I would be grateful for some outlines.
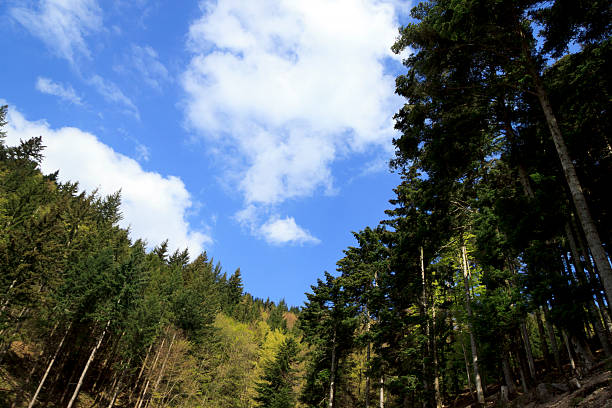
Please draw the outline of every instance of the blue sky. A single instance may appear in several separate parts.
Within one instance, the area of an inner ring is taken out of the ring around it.
[[[47,149],[42,171],[60,170],[60,179],[80,181],[82,189],[107,194],[122,189],[124,226],[130,226],[133,238],[142,237],[153,247],[167,237],[172,249],[188,247],[192,256],[204,250],[230,273],[240,266],[246,290],[256,296],[301,305],[309,288],[325,270],[333,271],[343,249],[354,244],[351,232],[378,224],[400,178],[388,171],[387,162],[392,157],[393,115],[403,102],[393,93],[395,76],[401,71],[400,60],[389,51],[409,4],[395,0],[295,0],[139,1],[63,0],[7,1],[0,3],[0,46],[4,54],[0,66],[0,101],[10,106],[7,144],[42,134]]]

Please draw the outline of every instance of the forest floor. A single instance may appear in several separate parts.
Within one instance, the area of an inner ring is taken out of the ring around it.
[[[537,408],[612,408],[612,359],[599,362],[590,371],[579,379],[575,378],[568,379],[564,377],[548,378],[549,382],[541,383],[529,393],[511,397],[510,401],[505,405],[499,402],[499,386],[489,390],[486,400],[488,407]]]

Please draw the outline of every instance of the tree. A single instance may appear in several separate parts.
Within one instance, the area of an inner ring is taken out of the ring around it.
[[[295,394],[294,390],[295,382],[295,370],[293,366],[297,359],[299,350],[298,344],[293,338],[289,337],[281,344],[273,361],[269,361],[264,367],[263,372],[262,381],[258,382],[256,389],[258,395],[254,398],[262,407],[267,408],[291,408],[295,406]]]

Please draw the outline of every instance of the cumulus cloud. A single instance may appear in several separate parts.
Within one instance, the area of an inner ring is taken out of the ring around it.
[[[193,229],[187,220],[186,215],[194,206],[191,196],[180,178],[173,176],[163,176],[157,173],[145,171],[135,160],[117,152],[97,139],[94,135],[72,127],[53,129],[44,121],[29,121],[20,113],[14,109],[9,109],[6,144],[16,145],[21,140],[40,135],[46,148],[42,165],[43,172],[48,173],[60,170],[59,177],[62,181],[79,181],[80,187],[88,191],[92,191],[97,188],[100,194],[107,195],[121,190],[123,219],[120,224],[124,227],[130,227],[133,238],[145,238],[151,246],[157,245],[167,238],[172,249],[188,248],[191,255],[199,254],[213,240],[204,232]]]
[[[82,56],[90,59],[90,51],[87,46],[85,38],[89,35],[102,29],[103,25],[102,12],[95,0],[42,0],[37,7],[15,7],[10,10],[10,15],[33,35],[43,41],[52,52],[74,64],[76,56]]]
[[[280,218],[272,217],[259,228],[259,234],[269,243],[275,245],[280,245],[289,243],[294,244],[298,244],[311,243],[316,244],[320,242],[317,238],[313,237],[310,233],[297,225],[293,217]]]
[[[188,45],[192,58],[182,77],[182,84],[187,95],[185,110],[188,121],[200,134],[229,155],[239,155],[241,160],[232,161],[228,172],[237,182],[237,186],[244,196],[245,206],[275,207],[287,200],[335,191],[331,164],[340,157],[381,148],[390,152],[393,132],[392,115],[402,103],[394,93],[394,77],[385,71],[385,62],[395,57],[389,49],[396,37],[398,24],[393,1],[375,0],[313,0],[306,2],[287,0],[264,0],[246,3],[239,0],[219,0],[201,3],[203,16],[190,26]],[[289,218],[274,226],[289,225]]]
[[[105,79],[95,74],[88,82],[93,86],[100,95],[108,102],[121,105],[125,110],[125,112],[133,116],[137,119],[140,120],[139,110],[129,97],[128,98],[114,82]]]
[[[43,93],[56,96],[63,100],[71,103],[77,105],[82,105],[82,101],[81,99],[70,85],[66,86],[60,83],[56,83],[50,79],[43,77],[38,77],[35,85],[37,90]]]

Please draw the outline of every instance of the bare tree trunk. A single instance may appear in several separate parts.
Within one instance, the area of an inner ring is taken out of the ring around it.
[[[553,141],[555,145],[579,220],[586,237],[587,243],[600,274],[609,304],[612,297],[612,269],[606,253],[603,247],[594,221],[592,217],[585,197],[573,163],[559,127],[540,76],[536,71],[531,60],[531,55],[526,43],[523,32],[520,33],[523,35],[524,52],[529,61],[532,77],[534,81],[536,93],[545,116]]]
[[[566,347],[572,372],[575,373],[577,372],[577,367],[574,358],[572,354],[571,347],[566,333],[565,330],[561,330],[562,336]]]
[[[380,379],[379,398],[379,408],[384,408],[384,378],[382,375]]]
[[[78,396],[79,391],[82,386],[85,376],[88,370],[90,365],[94,358],[96,353],[100,347],[101,344],[112,321],[109,319],[104,329],[98,339],[95,346],[92,350],[85,366],[80,377],[76,387],[70,400],[66,408],[71,408],[74,404]]]
[[[145,382],[145,384],[142,392],[139,398],[136,403],[135,407],[137,408],[141,407],[148,389],[150,382],[151,378],[154,374],[154,371],[166,340],[164,336],[161,344],[159,349],[153,362],[153,364]]]
[[[546,338],[546,336],[541,316],[539,309],[536,309],[534,315],[537,324],[539,336],[546,367],[547,370],[550,371],[552,364],[551,357]]]
[[[439,366],[437,349],[435,341],[436,331],[436,310],[435,301],[432,304],[432,339],[434,378],[434,389],[436,405],[436,408],[443,408],[443,403],[440,388],[440,381]]]
[[[508,388],[509,393],[512,394],[516,394],[516,388],[508,360],[508,354],[504,352],[504,355],[502,359],[502,367],[506,384]]]
[[[32,408],[34,405],[39,394],[43,387],[47,377],[52,368],[61,349],[65,340],[71,329],[72,323],[70,323],[63,336],[51,360],[48,365],[44,374],[40,381],[36,391],[29,403],[28,408]]]
[[[429,407],[430,397],[430,379],[428,367],[426,363],[427,357],[430,357],[430,326],[428,312],[425,272],[423,247],[421,245],[420,250],[420,260],[422,284],[421,305],[421,314],[424,320],[425,326],[425,337],[427,340],[425,343],[425,354],[422,360],[422,378],[425,397],[422,402],[424,408]]]
[[[145,368],[151,351],[153,347],[154,343],[154,340],[150,345],[148,349],[140,369],[138,375],[130,392],[130,394],[128,400],[129,404],[131,405],[134,395],[134,393],[138,390],[140,383],[140,379]]]
[[[548,310],[548,306],[545,305],[543,308],[545,319],[545,323],[546,329],[556,365],[559,372],[562,372],[563,370],[561,363],[560,355],[554,331],[554,328],[550,319]]]
[[[520,330],[524,345],[524,348],[526,353],[527,361],[531,378],[535,381],[537,376],[536,373],[531,344],[528,333],[526,328],[526,324],[524,322],[520,324]]]
[[[334,404],[334,394],[336,367],[337,362],[336,361],[336,330],[334,327],[334,332],[332,344],[332,355],[330,377],[329,395],[328,408],[333,408]]]
[[[169,344],[168,350],[165,357],[161,367],[160,372],[152,390],[152,399],[155,394],[163,377],[166,365],[171,352],[172,347],[176,337],[176,333],[174,333],[170,343]],[[145,406],[145,408],[147,407],[150,400],[149,401]]]
[[[472,399],[475,399],[474,391],[472,383],[471,374],[471,372],[469,367],[469,363],[467,355],[464,344],[463,339],[461,339],[461,344],[463,352],[464,360],[465,361],[467,378],[469,391],[471,395]]]
[[[477,346],[473,332],[473,329],[471,321],[472,317],[472,312],[470,302],[470,292],[468,279],[469,269],[466,249],[465,245],[462,245],[462,257],[465,293],[466,299],[466,309],[468,316],[468,323],[470,334],[470,341],[472,353],[472,361],[473,365],[478,404],[483,405],[485,402],[483,389],[479,371]]]

